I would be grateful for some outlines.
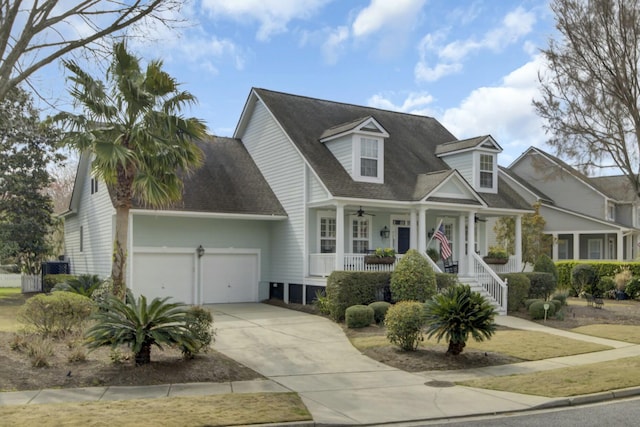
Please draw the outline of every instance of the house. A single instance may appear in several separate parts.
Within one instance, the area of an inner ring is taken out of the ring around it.
[[[128,270],[128,283],[134,292],[152,296],[173,296],[190,303],[257,301],[274,296],[292,302],[311,302],[332,270],[365,270],[392,268],[365,264],[365,254],[378,247],[393,247],[400,256],[412,247],[424,254],[428,247],[437,247],[432,234],[441,223],[449,241],[460,278],[486,291],[504,310],[506,306],[506,286],[480,257],[488,250],[486,218],[515,216],[518,235],[521,216],[532,211],[530,204],[504,182],[498,168],[498,156],[502,149],[490,135],[459,141],[434,118],[341,103],[254,88],[249,95],[232,138],[213,137],[198,143],[205,153],[205,165],[185,180],[183,200],[172,207],[158,211],[138,206],[131,210]],[[89,157],[83,155],[69,212],[65,215],[66,249],[74,273],[109,274],[114,212],[106,187],[92,178]],[[519,253],[512,260],[511,268],[519,269]]]
[[[501,168],[499,175],[530,204],[540,202],[540,212],[546,221],[545,232],[553,237],[552,252],[552,260],[581,260],[608,259],[621,261],[635,259],[638,255],[638,245],[640,241],[640,201],[625,176],[588,177],[560,159],[538,148],[530,147],[507,168]]]

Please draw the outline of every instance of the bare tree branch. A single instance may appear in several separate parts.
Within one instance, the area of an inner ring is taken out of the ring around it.
[[[74,50],[108,38],[122,36],[124,30],[151,18],[168,26],[172,21],[162,13],[178,10],[184,2],[179,0],[138,0],[128,1],[106,0],[91,0],[62,2],[55,0],[34,1],[12,0],[0,0],[0,99],[4,98],[10,89],[25,81],[37,71],[48,64]],[[73,27],[75,22],[83,22],[92,32],[83,34],[81,29]]]

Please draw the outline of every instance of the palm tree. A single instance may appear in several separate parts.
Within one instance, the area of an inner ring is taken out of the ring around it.
[[[459,355],[463,350],[470,335],[477,341],[483,341],[490,338],[495,332],[496,327],[494,320],[496,313],[494,308],[481,294],[472,291],[468,285],[459,285],[446,289],[443,293],[436,295],[430,300],[425,303],[425,312],[426,330],[428,339],[435,335],[438,342],[443,338],[449,341],[447,354]]]
[[[206,127],[201,120],[194,118],[185,118],[179,114],[182,108],[197,101],[191,93],[179,90],[179,83],[162,69],[162,62],[157,60],[149,62],[145,71],[141,67],[139,59],[127,52],[125,44],[121,42],[114,45],[113,61],[106,73],[106,84],[90,76],[75,61],[64,61],[64,65],[73,74],[69,79],[73,84],[70,93],[79,107],[83,109],[83,114],[61,113],[55,116],[54,120],[63,124],[67,131],[62,144],[93,156],[92,171],[106,182],[116,213],[115,235],[111,273],[114,287],[114,295],[124,299],[126,286],[124,274],[126,263],[129,212],[134,198],[153,207],[161,207],[180,199],[182,194],[182,182],[176,171],[188,172],[201,165],[203,156],[201,150],[194,144],[194,140],[205,136]]]
[[[161,349],[163,344],[176,345],[191,353],[195,353],[200,346],[198,338],[187,325],[189,313],[188,307],[180,303],[167,303],[168,297],[163,299],[155,298],[148,304],[145,296],[141,295],[138,299],[127,289],[126,303],[115,297],[109,297],[106,302],[100,306],[101,310],[94,315],[95,324],[86,332],[87,346],[92,349],[102,346],[109,346],[115,348],[120,345],[125,344],[129,346],[135,355],[135,365],[142,365],[150,363],[151,346],[154,345]]]

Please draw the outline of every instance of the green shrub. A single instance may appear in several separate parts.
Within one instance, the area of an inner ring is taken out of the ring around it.
[[[384,289],[389,286],[390,276],[390,272],[357,272],[335,271],[327,278],[326,294],[328,302],[329,315],[334,321],[338,322],[344,320],[346,308],[355,305],[366,305],[372,302],[383,299]]]
[[[447,340],[449,344],[447,354],[456,355],[460,354],[466,345],[467,340],[472,337],[477,341],[488,339],[495,333],[496,327],[494,320],[497,313],[494,308],[480,293],[472,291],[469,285],[460,285],[448,289],[444,292],[433,297],[430,301],[426,302],[424,310],[425,314],[426,332],[430,338],[434,335],[438,342],[443,338]]]
[[[390,307],[385,318],[385,324],[387,331],[387,337],[391,343],[398,346],[404,351],[414,351],[423,339],[422,330],[424,323],[424,309],[422,303],[414,301],[401,301]]]
[[[187,312],[185,319],[185,326],[190,331],[194,338],[195,344],[191,349],[186,346],[182,345],[181,349],[185,357],[190,358],[194,357],[198,353],[208,351],[210,345],[214,339],[213,320],[212,313],[208,310],[199,306],[192,306]]]
[[[101,285],[102,281],[98,275],[83,274],[72,278],[64,282],[56,284],[52,289],[51,292],[62,291],[70,292],[85,296],[90,298],[95,290]]]
[[[383,301],[377,301],[368,305],[374,310],[374,320],[376,324],[382,324],[384,321],[387,312],[391,305],[390,303]]]
[[[54,354],[53,343],[49,337],[35,336],[30,338],[26,345],[26,351],[33,367],[45,367],[49,366],[49,360]]]
[[[455,286],[459,284],[458,278],[456,274],[448,273],[435,273],[436,279],[436,286],[437,292],[441,292],[451,287]]]
[[[556,284],[558,280],[558,270],[555,264],[551,258],[547,254],[542,254],[537,260],[533,268],[533,272],[543,272],[553,274]]]
[[[604,297],[615,298],[616,283],[613,277],[608,276],[601,277],[597,286],[598,294]]]
[[[362,305],[354,305],[346,309],[345,316],[345,323],[348,328],[360,328],[365,327],[371,325],[374,321],[374,309],[368,306]]]
[[[194,353],[197,347],[197,338],[186,325],[186,318],[188,314],[188,307],[181,303],[168,303],[168,298],[155,298],[148,304],[145,296],[135,297],[129,289],[124,302],[114,297],[109,297],[98,312],[94,314],[95,324],[86,332],[87,346],[92,349],[102,346],[109,346],[113,349],[123,344],[129,345],[135,355],[135,365],[149,364],[152,344],[161,349],[163,344],[174,345]]]
[[[572,269],[571,276],[571,285],[574,296],[578,296],[582,291],[593,295],[597,295],[598,289],[597,290],[598,277],[593,267],[589,264],[578,264]]]
[[[558,270],[558,285],[560,289],[571,289],[571,273],[574,267],[579,264],[589,264],[599,277],[607,276],[614,277],[616,273],[623,269],[629,269],[633,276],[640,276],[640,262],[601,261],[591,261],[587,262],[583,261],[559,261],[555,263]]]
[[[525,300],[529,296],[530,282],[526,274],[522,273],[510,273],[508,274],[500,274],[499,277],[504,280],[507,279],[508,293],[507,310],[510,312],[518,311],[522,306]]]
[[[525,301],[524,305],[527,310],[529,309],[532,303],[539,301],[543,301],[544,300],[537,298],[533,298],[535,299],[529,299],[525,300]]]
[[[43,292],[47,293],[51,292],[54,287],[59,284],[67,282],[70,280],[75,278],[76,276],[68,274],[50,274],[48,275],[44,275],[43,280],[42,286],[43,288]]]
[[[550,318],[555,315],[556,310],[555,308],[556,306],[552,303],[544,301],[536,301],[531,304],[529,308],[529,313],[532,319],[545,319],[545,312],[544,305],[547,304],[549,305],[547,313],[547,318]]]
[[[566,306],[567,304],[568,293],[565,291],[561,291],[563,292],[558,292],[553,294],[551,298],[553,300],[557,300],[561,302],[562,304],[562,306]]]
[[[93,291],[91,295],[91,299],[99,306],[105,303],[109,297],[113,295],[113,289],[114,291],[113,283],[111,278],[107,278]]]
[[[416,250],[410,248],[398,263],[394,271],[391,275],[390,287],[392,296],[395,301],[417,301],[424,302],[436,293],[436,280],[435,273],[425,258]]]
[[[634,299],[638,298],[639,295],[640,297],[640,279],[639,277],[635,277],[631,279],[631,280],[627,285],[625,289],[625,292],[630,299]]]
[[[28,299],[18,312],[17,320],[25,326],[28,330],[32,330],[44,336],[61,336],[69,333],[82,327],[94,310],[96,305],[88,298],[80,295],[67,292],[57,292],[52,294],[40,294]]]
[[[556,290],[557,282],[553,274],[544,272],[531,272],[525,273],[530,280],[529,298],[537,298],[546,299]]]
[[[555,307],[555,313],[558,313],[561,309],[563,304],[562,303],[560,300],[552,299],[549,302],[553,304]]]
[[[315,294],[315,298],[313,303],[321,314],[326,315],[330,314],[330,310],[329,301],[328,297],[326,296],[326,292],[322,290],[317,290]]]

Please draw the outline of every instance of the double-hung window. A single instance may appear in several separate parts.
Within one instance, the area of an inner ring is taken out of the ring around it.
[[[319,229],[320,233],[320,253],[336,253],[336,219],[329,217],[321,217]]]
[[[357,217],[352,220],[352,247],[353,253],[365,253],[369,250],[370,244],[370,232],[369,219],[362,217]]]
[[[360,176],[378,178],[378,140],[371,138],[362,137],[360,141]]]
[[[588,239],[588,259],[602,259],[602,240],[600,239]]]
[[[494,159],[493,155],[485,154],[480,154],[480,187],[483,188],[492,189],[494,186]]]

